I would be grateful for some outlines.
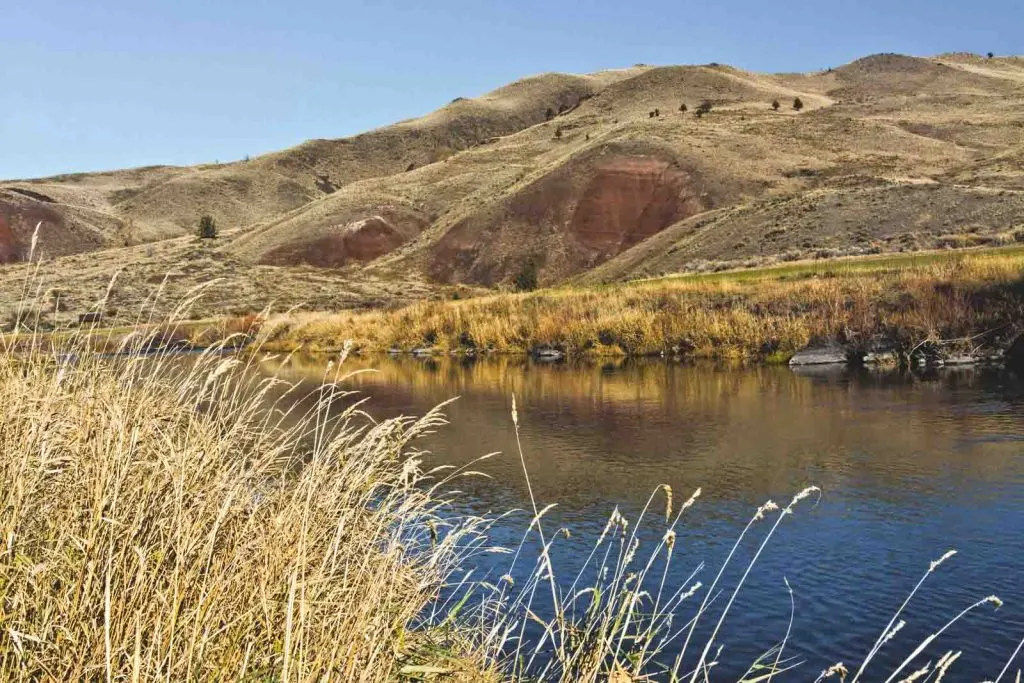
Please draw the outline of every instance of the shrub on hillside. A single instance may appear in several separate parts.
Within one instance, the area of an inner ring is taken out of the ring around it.
[[[799,112],[804,108],[804,104],[800,98],[796,97],[793,102],[793,109]]]
[[[777,99],[775,99],[771,104],[771,106],[774,111],[778,111],[781,105]]]
[[[57,288],[48,288],[40,300],[43,311],[49,313],[57,313],[69,310],[66,296],[64,292]]]
[[[130,246],[135,243],[137,236],[137,229],[133,220],[129,219],[119,225],[115,232],[115,238],[120,246]]]
[[[214,218],[210,214],[205,214],[200,219],[197,231],[197,237],[204,239],[211,239],[217,237],[217,230]]]
[[[513,282],[516,291],[524,292],[536,290],[538,286],[538,271],[536,263],[532,260],[526,262],[515,276]]]

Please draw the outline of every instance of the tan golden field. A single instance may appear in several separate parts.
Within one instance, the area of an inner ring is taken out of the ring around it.
[[[1010,248],[971,253],[945,252],[798,263],[770,268],[673,277],[607,286],[564,287],[523,294],[501,294],[460,301],[420,303],[394,311],[351,312],[334,314],[296,314],[272,318],[264,328],[268,346],[287,349],[336,350],[347,339],[361,349],[444,352],[524,352],[551,348],[568,354],[657,355],[734,360],[782,361],[807,344],[833,342],[864,351],[883,348],[905,355],[928,346],[940,358],[1010,344],[1024,327],[1024,248]]]
[[[539,286],[620,281],[680,272],[756,266],[807,258],[1007,244],[1024,236],[1024,59],[951,54],[930,58],[878,54],[824,71],[802,74],[758,74],[722,65],[634,67],[588,75],[548,74],[527,78],[478,97],[462,98],[431,114],[344,139],[322,139],[247,160],[190,167],[157,167],[0,182],[0,285],[0,310],[18,302],[33,233],[38,229],[39,274],[72,321],[105,297],[107,321],[124,325],[167,276],[162,298],[174,302],[196,285],[215,281],[192,317],[292,308],[323,311],[389,307],[513,287],[534,274]],[[219,239],[200,241],[193,236],[201,214],[212,214],[220,229]]]

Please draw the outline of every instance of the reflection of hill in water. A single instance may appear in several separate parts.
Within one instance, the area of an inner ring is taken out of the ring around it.
[[[516,505],[523,505],[521,479],[510,416],[511,394],[518,397],[527,461],[539,498],[575,508],[600,501],[641,500],[660,483],[670,483],[681,496],[699,485],[712,497],[755,502],[771,496],[782,497],[809,482],[854,495],[880,495],[906,489],[964,488],[973,482],[1007,482],[1022,475],[1016,458],[1024,444],[1020,385],[1013,379],[976,372],[947,372],[929,381],[898,376],[842,373],[800,377],[785,368],[719,370],[653,361],[545,365],[514,358],[487,358],[475,362],[451,358],[350,358],[347,370],[372,367],[378,371],[359,375],[346,382],[369,396],[368,411],[375,416],[419,413],[454,396],[462,397],[448,409],[453,424],[429,440],[439,462],[462,463],[493,450],[505,454],[482,466]],[[325,359],[295,357],[282,370],[282,376],[316,383],[323,378]]]

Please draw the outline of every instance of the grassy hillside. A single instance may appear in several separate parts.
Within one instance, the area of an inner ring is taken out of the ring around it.
[[[276,300],[330,310],[362,305],[385,305],[436,294],[446,284],[506,288],[523,272],[535,271],[542,287],[577,280],[590,283],[809,258],[1004,244],[1024,237],[1024,59],[955,54],[928,58],[876,54],[836,68],[807,74],[759,74],[722,65],[637,67],[588,75],[548,74],[527,78],[479,97],[460,98],[431,114],[346,139],[318,140],[244,161],[184,168],[158,167],[0,183],[0,261],[23,259],[37,224],[39,249],[50,261],[42,267],[86,302],[102,298],[106,280],[74,254],[101,252],[100,262],[140,283],[163,272],[195,271],[191,285],[218,276],[235,307],[257,310]],[[212,213],[223,230],[220,239],[200,250],[182,245],[202,213]],[[0,267],[0,284],[6,289],[13,271]]]
[[[311,140],[289,149],[239,161],[184,167],[152,167],[102,173],[71,174],[48,178],[0,183],[0,214],[22,237],[31,232],[42,211],[50,212],[42,219],[51,255],[87,250],[70,236],[95,226],[77,213],[87,210],[107,221],[92,248],[163,239],[191,232],[200,213],[211,213],[223,226],[238,227],[262,224],[328,196],[344,186],[368,178],[393,175],[414,167],[431,164],[493,137],[512,133],[544,119],[545,111],[541,104],[563,109],[619,76],[617,71],[592,76],[548,75],[529,78],[474,99],[460,98],[432,114],[348,138]]]

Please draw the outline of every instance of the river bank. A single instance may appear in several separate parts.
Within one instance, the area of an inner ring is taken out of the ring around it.
[[[1007,349],[1024,329],[1024,247],[975,251],[919,253],[788,264],[783,266],[586,287],[570,286],[528,293],[505,293],[465,300],[425,302],[390,311],[291,314],[272,318],[263,326],[264,348],[278,350],[337,351],[350,342],[353,350],[426,354],[528,353],[544,356],[659,356],[775,363],[782,363],[807,346],[838,346],[854,355],[889,354],[898,362],[921,352],[935,359],[960,357],[981,352],[990,356]]]
[[[0,399],[6,418],[0,433],[0,472],[11,485],[0,494],[0,528],[10,550],[0,554],[0,589],[11,646],[0,649],[0,678],[79,679],[106,668],[110,678],[206,680],[264,679],[417,680],[432,674],[462,681],[639,681],[675,662],[705,663],[718,634],[740,644],[718,669],[786,671],[770,647],[781,629],[718,631],[729,609],[713,599],[720,591],[779,597],[776,559],[737,558],[727,573],[732,547],[756,524],[761,548],[784,518],[817,509],[818,489],[807,485],[807,470],[832,490],[850,487],[848,449],[791,448],[798,433],[814,444],[841,434],[852,409],[880,405],[857,390],[886,382],[832,386],[775,368],[711,375],[682,364],[626,359],[621,377],[604,367],[544,366],[543,373],[487,364],[398,358],[382,373],[357,372],[371,359],[303,365],[296,356],[272,360],[261,354],[220,355],[216,346],[189,359],[136,346],[130,359],[92,354],[85,336],[69,336],[54,356],[35,346],[23,354],[0,350]],[[956,381],[957,418],[935,425],[929,405],[934,385],[911,383],[928,413],[918,422],[895,410],[868,410],[854,432],[868,453],[885,443],[902,453],[909,443],[933,453],[939,437],[959,448],[964,425],[963,382]],[[990,401],[1007,401],[980,378],[977,415],[969,454],[954,471],[988,482],[1016,463],[1012,432]],[[827,661],[861,661],[887,611],[880,607],[850,643],[790,645],[796,654],[823,653]],[[436,434],[448,432],[503,438],[506,463],[478,461],[490,444],[453,442],[434,456]],[[596,496],[603,508],[570,527],[551,504],[592,505]],[[475,470],[493,471],[509,499],[476,497],[472,492],[489,480]],[[925,460],[881,457],[876,466],[919,468]],[[583,557],[593,582],[576,593],[573,578]],[[565,439],[574,423],[593,439],[585,449]],[[945,537],[924,543],[921,567],[948,542]],[[785,625],[768,600],[758,623]],[[876,670],[905,671],[896,655],[877,661]],[[885,594],[885,607],[898,606],[909,583]],[[730,504],[722,502],[746,481],[759,485]],[[988,634],[1013,630],[997,618],[982,623]],[[848,539],[893,537],[856,527]],[[453,424],[434,407],[457,393],[466,400],[444,406]],[[673,625],[702,622],[683,639]],[[590,483],[574,493],[562,477]],[[988,591],[961,580],[968,596]],[[791,476],[772,479],[784,460]],[[515,519],[493,509],[527,510]],[[999,603],[985,597],[967,612]],[[758,434],[757,448],[735,440]],[[714,568],[702,574],[705,549]],[[779,451],[763,449],[771,433]],[[545,638],[556,644],[537,658]],[[1014,644],[999,642],[998,658]],[[803,591],[812,578],[798,572]],[[459,415],[459,406],[485,411]],[[812,611],[809,624],[827,618]],[[751,468],[769,468],[750,479]]]

